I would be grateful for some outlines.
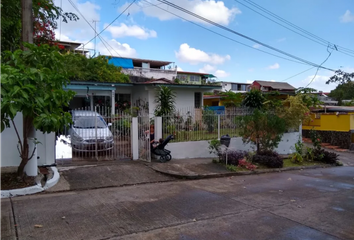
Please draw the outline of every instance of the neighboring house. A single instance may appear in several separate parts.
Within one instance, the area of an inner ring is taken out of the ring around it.
[[[317,131],[317,133],[321,136],[322,142],[348,149],[354,150],[354,107],[328,106],[322,106],[320,109],[311,109],[311,120],[302,124],[302,132],[304,137],[310,138],[310,132],[312,129]]]
[[[324,93],[321,91],[317,92],[319,93],[314,93],[323,104],[324,105],[331,105],[333,106],[338,105],[338,101],[333,100],[333,99],[328,96],[329,93]]]
[[[79,53],[83,55],[87,55],[85,54],[89,53],[89,51],[82,49],[78,49],[81,44],[82,46],[82,43],[75,42],[61,41],[57,41],[57,43],[63,46],[64,46],[65,50],[73,52]]]
[[[190,84],[195,84],[199,85],[209,83],[214,83],[216,78],[214,75],[205,73],[189,72],[182,71],[178,71],[177,73],[177,77],[176,78],[179,83]]]
[[[145,78],[152,78],[157,79],[164,78],[170,80],[174,80],[177,75],[177,69],[173,62],[165,61],[150,60],[146,59],[131,58],[115,57],[110,57],[109,62],[110,63],[116,66],[122,67],[122,72],[130,76]]]
[[[285,82],[279,82],[267,81],[255,80],[250,86],[251,89],[257,89],[262,91],[263,92],[274,92],[276,91],[280,93],[287,94],[295,94],[295,92],[296,88]]]
[[[231,91],[237,93],[244,93],[248,91],[251,84],[247,83],[231,82],[220,82],[222,86],[222,91],[226,92],[227,91]]]

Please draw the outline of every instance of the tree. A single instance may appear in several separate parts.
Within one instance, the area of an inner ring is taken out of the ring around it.
[[[326,84],[333,83],[340,83],[340,84],[352,82],[354,79],[354,72],[352,73],[343,72],[342,70],[337,70],[334,75],[330,77]]]
[[[33,35],[35,44],[48,44],[55,45],[55,36],[54,31],[57,27],[57,21],[61,18],[63,22],[68,22],[68,20],[75,21],[79,19],[76,14],[64,12],[60,7],[54,5],[53,0],[35,0],[32,5],[33,11]],[[7,51],[14,51],[20,48],[21,44],[21,0],[2,0],[1,13],[1,46],[2,52]]]
[[[240,130],[240,134],[242,138],[245,143],[253,142],[256,146],[258,154],[262,150],[272,150],[277,147],[280,141],[282,136],[286,130],[286,124],[285,120],[281,118],[273,112],[264,110],[262,110],[255,108],[251,114],[239,117],[238,118],[238,123]]]
[[[318,108],[322,103],[319,99],[317,95],[315,94],[317,91],[316,89],[310,88],[301,88],[303,87],[296,89],[296,94],[300,96],[305,105],[309,108],[311,107],[315,107]]]
[[[64,55],[66,67],[69,75],[68,77],[72,81],[84,81],[107,82],[117,82],[126,83],[130,82],[129,77],[121,72],[122,67],[117,67],[113,65],[108,63],[108,59],[104,56],[100,56],[93,58],[88,58],[83,55],[74,53],[68,53]]]
[[[222,96],[221,100],[223,101],[223,105],[226,107],[239,107],[241,105],[242,101],[242,94],[240,93],[235,93],[230,90],[230,91],[220,93],[221,97]],[[205,96],[205,93],[204,94]]]
[[[265,101],[266,100],[261,91],[256,89],[253,89],[249,92],[247,92],[245,98],[243,99],[242,106],[254,109],[261,109],[263,108],[263,104]]]
[[[298,128],[300,124],[304,121],[307,121],[311,119],[310,116],[310,111],[306,104],[303,100],[303,96],[300,94],[295,95],[297,96],[289,96],[283,103],[287,106],[285,107],[284,107],[282,111],[279,111],[279,113],[280,117],[284,119],[287,125],[287,127],[292,128]]]
[[[171,115],[175,110],[175,100],[176,96],[174,92],[169,87],[165,86],[160,86],[155,101],[157,104],[155,111],[155,116],[164,116]]]
[[[76,94],[71,91],[64,91],[63,88],[68,82],[67,74],[64,63],[64,57],[59,53],[58,48],[47,45],[36,46],[25,43],[25,47],[29,50],[24,51],[19,49],[13,52],[9,51],[5,52],[1,64],[1,131],[10,126],[10,122],[12,123],[18,139],[18,149],[20,154],[21,160],[17,173],[19,177],[24,177],[24,168],[29,160],[33,157],[33,153],[29,152],[28,138],[32,123],[36,129],[46,133],[62,130],[63,127],[71,122],[71,118],[70,114],[63,111],[63,107],[68,106],[70,99]],[[22,112],[24,118],[22,140],[15,124],[14,119],[18,112]]]
[[[342,105],[339,103],[343,101],[341,100],[350,100],[354,98],[354,82],[349,81],[349,82],[344,83],[340,83],[335,89],[330,92],[329,97],[330,97],[338,101],[339,102],[338,105]]]

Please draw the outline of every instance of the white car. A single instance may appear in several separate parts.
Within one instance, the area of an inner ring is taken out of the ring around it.
[[[97,143],[97,151],[103,151],[112,150],[114,142],[113,139],[113,135],[109,128],[112,124],[107,124],[101,115],[93,111],[75,110],[71,112],[72,116],[73,123],[70,129],[71,143],[73,151],[86,152],[95,152]]]

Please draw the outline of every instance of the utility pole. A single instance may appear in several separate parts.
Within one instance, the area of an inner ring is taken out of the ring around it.
[[[18,171],[19,174],[20,169],[25,169],[24,170],[28,176],[37,176],[37,158],[36,145],[35,140],[36,134],[33,122],[33,118],[28,116],[23,115],[23,146],[21,150],[21,158],[24,159],[24,155],[29,158],[32,156],[32,159],[28,160],[25,162],[21,161]],[[21,0],[21,22],[22,26],[21,39],[21,49],[26,50],[24,44],[25,42],[33,44],[33,25],[32,4],[32,0]]]
[[[21,1],[22,10],[21,15],[22,28],[21,45],[23,49],[23,42],[32,43],[33,43],[33,25],[32,6],[32,0],[21,0]]]
[[[96,23],[100,21],[96,20],[92,20],[92,21],[95,25],[94,29],[95,33],[94,44],[94,56],[96,56],[96,40],[98,35],[96,29]]]

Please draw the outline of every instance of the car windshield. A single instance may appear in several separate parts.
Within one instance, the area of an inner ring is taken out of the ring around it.
[[[78,118],[77,118],[74,123],[74,127],[77,128],[95,128],[96,124],[97,126],[97,128],[106,128],[107,126],[103,119],[100,117],[96,116],[86,116]]]

